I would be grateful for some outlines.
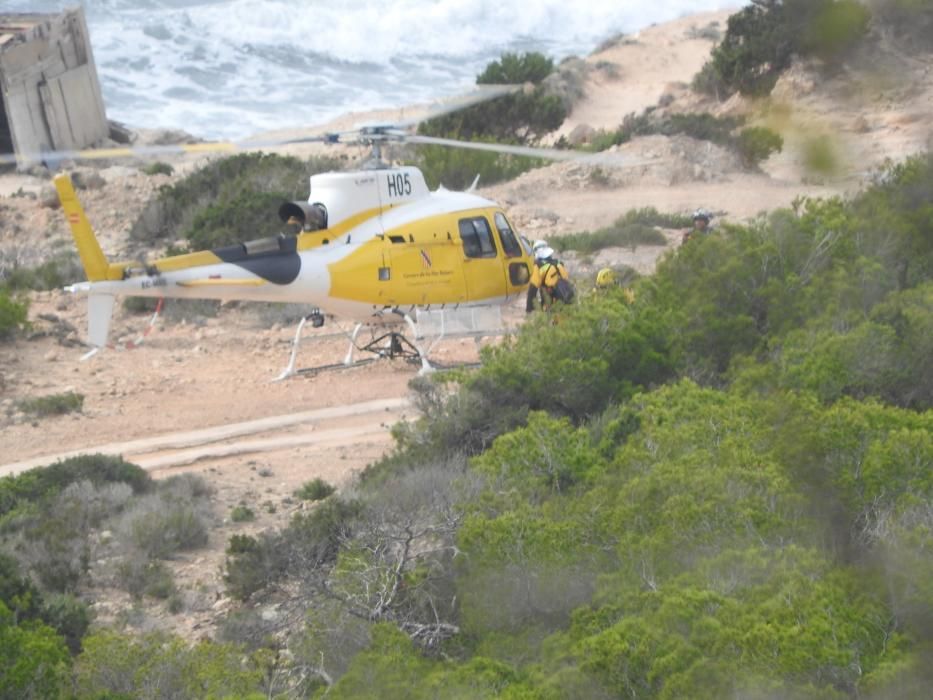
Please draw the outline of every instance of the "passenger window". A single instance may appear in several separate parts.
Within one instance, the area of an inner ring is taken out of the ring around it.
[[[497,253],[491,230],[487,221],[483,216],[459,220],[459,228],[460,236],[462,241],[465,255],[472,258],[494,258]]]
[[[522,253],[521,247],[505,216],[500,212],[495,213],[495,221],[497,229],[499,233],[503,249],[507,257],[521,257]]]

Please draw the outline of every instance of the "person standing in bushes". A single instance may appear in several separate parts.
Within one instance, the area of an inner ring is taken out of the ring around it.
[[[713,215],[707,210],[703,208],[698,208],[693,215],[693,228],[683,233],[682,244],[683,244],[695,237],[701,237],[710,233],[710,223]]]
[[[597,294],[608,291],[615,288],[622,287],[622,294],[625,301],[629,305],[634,303],[635,297],[634,291],[629,287],[623,287],[621,281],[613,268],[606,267],[599,270],[596,277],[594,291]]]
[[[563,263],[555,258],[555,251],[546,244],[535,251],[535,265],[531,275],[526,302],[526,313],[534,311],[534,301],[536,296],[540,295],[541,309],[546,311],[553,307],[554,302],[559,301],[569,305],[573,300],[575,293],[566,268]]]

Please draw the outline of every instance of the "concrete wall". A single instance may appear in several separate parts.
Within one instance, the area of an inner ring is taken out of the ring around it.
[[[0,86],[2,90],[3,106],[13,148],[18,155],[33,154],[44,151],[86,148],[108,136],[108,125],[83,10],[79,7],[67,10],[59,15],[0,15]],[[5,140],[0,134],[0,144]]]

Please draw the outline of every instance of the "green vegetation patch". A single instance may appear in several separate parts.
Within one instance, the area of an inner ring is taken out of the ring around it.
[[[662,214],[652,207],[631,210],[620,217],[611,225],[593,232],[585,232],[555,237],[549,242],[559,252],[571,250],[586,254],[590,254],[607,247],[626,247],[634,249],[639,245],[666,245],[668,239],[655,227],[674,228],[686,228],[692,223],[689,217],[675,214]]]
[[[39,502],[48,502],[74,483],[86,481],[96,484],[125,483],[136,493],[144,493],[152,487],[152,481],[148,474],[139,467],[120,458],[104,455],[84,455],[66,459],[45,467],[36,468],[15,476],[0,478],[0,518],[20,507]]]
[[[149,243],[167,239],[171,241],[185,238],[192,250],[205,249],[277,234],[282,230],[277,209],[283,201],[307,199],[308,179],[312,174],[341,168],[340,160],[326,158],[316,158],[306,161],[297,158],[261,153],[245,153],[214,161],[176,183],[162,187],[156,200],[148,205],[147,210],[133,226],[130,237]]]
[[[630,114],[625,117],[621,126],[613,131],[599,131],[593,138],[588,148],[594,151],[602,151],[614,146],[623,144],[638,136],[660,135],[671,136],[681,134],[699,140],[710,141],[737,152],[747,167],[755,167],[773,153],[782,151],[784,138],[766,127],[752,127],[740,129],[746,121],[741,117],[717,117],[709,113],[677,113],[666,115],[657,115],[654,109],[648,109],[640,115]]]
[[[24,413],[38,417],[43,417],[55,415],[63,415],[74,412],[80,412],[83,406],[84,398],[82,394],[72,391],[58,394],[54,394],[20,400],[16,404],[17,408]]]
[[[477,78],[477,84],[533,84],[535,89],[505,95],[494,100],[425,121],[418,126],[418,133],[423,135],[472,141],[527,145],[559,127],[567,112],[561,96],[550,91],[544,81],[556,71],[553,61],[540,53],[528,52],[523,54],[505,53],[500,59],[489,64]],[[465,189],[478,174],[482,183],[489,184],[506,180],[545,163],[539,159],[473,150],[425,145],[416,147],[415,163],[422,170],[430,188],[441,184],[453,189]]]
[[[0,341],[10,340],[16,333],[27,325],[28,311],[28,300],[12,296],[8,290],[0,285]]]
[[[141,168],[141,170],[144,174],[152,176],[155,175],[170,175],[174,174],[174,168],[169,164],[161,161],[157,161]]]
[[[46,291],[61,288],[85,277],[85,272],[75,251],[70,251],[66,254],[59,255],[33,268],[19,267],[14,267],[6,271],[0,288],[11,292],[18,291]]]
[[[333,494],[337,490],[334,486],[320,478],[316,478],[305,483],[299,489],[295,491],[295,496],[303,500],[316,501],[322,500]]]
[[[239,504],[233,508],[230,513],[230,517],[231,521],[236,523],[253,521],[256,517],[255,512],[249,507],[243,504]]]
[[[730,17],[724,39],[713,50],[709,61],[694,80],[694,87],[722,99],[737,91],[744,95],[765,96],[769,94],[780,76],[790,65],[794,56],[816,56],[828,62],[838,61],[860,42],[867,33],[871,12],[858,0],[755,0]]]

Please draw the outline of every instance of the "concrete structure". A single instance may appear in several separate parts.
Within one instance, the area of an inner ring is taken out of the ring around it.
[[[83,10],[78,6],[58,14],[0,14],[0,153],[33,154],[46,151],[85,148],[107,137],[109,129]]]

